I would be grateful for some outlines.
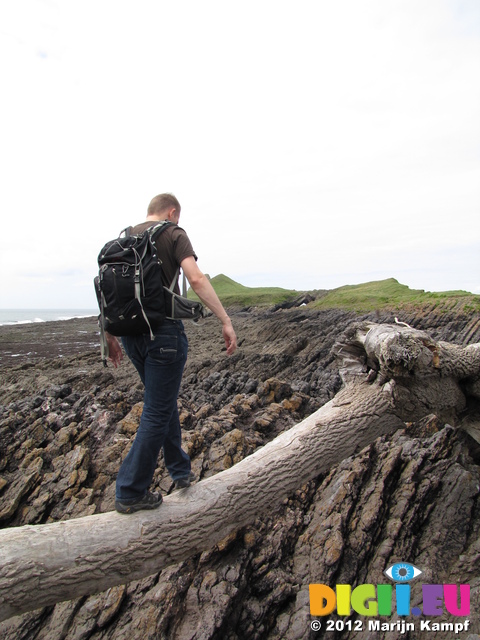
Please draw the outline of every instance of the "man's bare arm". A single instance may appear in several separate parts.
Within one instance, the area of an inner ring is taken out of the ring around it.
[[[191,256],[182,260],[181,267],[190,285],[205,306],[209,308],[212,312],[222,323],[222,331],[226,346],[228,355],[232,355],[237,347],[237,342],[236,335],[229,317],[207,277],[201,271],[198,266],[194,257]]]

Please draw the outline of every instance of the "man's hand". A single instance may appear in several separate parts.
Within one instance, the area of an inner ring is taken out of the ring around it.
[[[108,346],[109,352],[108,358],[116,369],[119,366],[123,358],[123,352],[120,344],[117,338],[106,332],[106,338]]]
[[[232,355],[235,351],[237,347],[237,340],[236,335],[231,322],[230,319],[223,325],[222,331],[225,342],[226,347],[226,351],[228,355]]]

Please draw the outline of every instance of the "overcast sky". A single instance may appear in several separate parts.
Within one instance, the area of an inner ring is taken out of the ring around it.
[[[0,206],[2,213],[0,307],[95,307],[93,284],[99,248],[127,225],[143,221],[149,200],[158,193],[172,191],[182,204],[181,226],[186,229],[199,257],[199,268],[212,276],[223,273],[247,286],[278,286],[297,289],[324,289],[393,277],[413,288],[435,291],[461,289],[480,294],[480,2],[474,0],[245,0],[2,0],[0,7],[1,86],[0,119]]]

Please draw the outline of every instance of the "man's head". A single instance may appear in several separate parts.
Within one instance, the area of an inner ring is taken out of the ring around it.
[[[169,220],[177,224],[179,220],[181,210],[181,206],[177,199],[173,194],[166,193],[155,196],[151,201],[148,207],[147,213],[147,217],[160,220]]]

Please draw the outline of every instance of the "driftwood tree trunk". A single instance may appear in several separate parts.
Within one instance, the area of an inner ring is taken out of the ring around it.
[[[50,524],[7,529],[0,532],[0,620],[44,606],[90,594],[156,573],[163,568],[209,548],[233,531],[250,523],[260,514],[270,510],[307,481],[327,471],[343,459],[356,453],[380,436],[402,428],[406,422],[434,413],[452,425],[463,426],[476,437],[478,427],[475,416],[480,400],[480,344],[463,347],[434,341],[425,333],[402,325],[353,324],[334,348],[345,386],[334,399],[303,421],[233,467],[186,490],[167,497],[159,510],[126,516],[111,512]]]

